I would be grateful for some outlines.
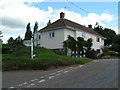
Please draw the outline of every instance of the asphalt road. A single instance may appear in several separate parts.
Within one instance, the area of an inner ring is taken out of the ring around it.
[[[17,88],[118,88],[118,59],[111,59],[109,60],[95,60],[91,62],[84,65],[80,65],[63,68],[46,71],[25,71],[7,72],[3,72],[3,77],[2,88],[10,88],[8,89]]]

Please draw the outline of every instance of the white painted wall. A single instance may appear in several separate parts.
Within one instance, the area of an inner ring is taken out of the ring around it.
[[[60,29],[58,30],[54,30],[43,32],[41,34],[41,46],[47,48],[52,49],[56,49],[63,48],[64,34],[64,29]],[[49,37],[49,33],[52,33],[53,31],[55,36],[51,38]]]
[[[96,35],[92,34],[82,31],[76,31],[76,38],[79,37],[83,37],[85,41],[86,40],[89,40],[87,39],[92,38],[93,42],[92,41],[93,45],[92,48],[95,50],[100,49],[102,49],[100,48],[104,46],[104,39],[103,39],[100,37]],[[97,42],[97,38],[100,38],[100,42]],[[102,51],[101,50],[101,52],[102,52]]]
[[[64,41],[67,40],[69,35],[75,38],[76,38],[76,32],[74,30],[64,29]]]
[[[68,35],[70,35],[76,39],[78,38],[76,37],[82,37],[86,40],[90,38],[94,39],[93,40],[93,43],[92,41],[93,45],[92,48],[96,50],[99,49],[101,49],[102,46],[104,46],[104,41],[100,36],[99,39],[100,37],[100,42],[97,42],[96,38],[97,40],[98,36],[97,35],[91,34],[80,30],[80,31],[73,30],[69,29],[57,29],[59,30],[54,30],[38,33],[41,34],[41,39],[37,42],[40,43],[41,46],[47,48],[52,49],[56,49],[63,48],[63,41],[67,40],[68,39]],[[49,33],[51,33],[54,32],[55,37],[50,38],[49,35]]]

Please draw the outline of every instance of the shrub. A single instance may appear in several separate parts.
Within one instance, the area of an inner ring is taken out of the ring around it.
[[[112,58],[108,55],[106,56],[101,57],[101,59],[108,59]]]
[[[87,58],[96,59],[97,57],[97,53],[98,55],[97,50],[96,52],[93,48],[92,50],[87,50],[85,55]]]

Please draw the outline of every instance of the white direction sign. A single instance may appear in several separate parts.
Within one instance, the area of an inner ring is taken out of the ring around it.
[[[23,43],[25,46],[31,46],[31,40],[24,40]]]

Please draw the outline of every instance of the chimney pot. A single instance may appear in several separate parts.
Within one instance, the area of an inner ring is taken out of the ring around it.
[[[91,23],[90,25],[88,25],[89,28],[93,28],[92,27]]]
[[[64,18],[65,14],[66,13],[61,12],[60,15],[60,19],[63,18]]]

